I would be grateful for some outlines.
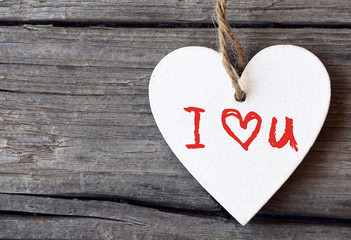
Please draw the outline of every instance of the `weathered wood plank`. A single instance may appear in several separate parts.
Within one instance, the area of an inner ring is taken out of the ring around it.
[[[320,223],[307,220],[298,220],[271,219],[256,217],[247,225],[243,227],[233,221],[220,216],[212,216],[185,214],[178,214],[125,204],[109,202],[70,200],[35,197],[13,196],[0,194],[0,207],[8,212],[23,212],[39,214],[50,214],[50,216],[30,216],[4,215],[0,216],[0,238],[51,239],[80,239],[84,238],[91,239],[348,239],[351,225],[347,223]]]
[[[218,211],[218,205],[187,172],[170,150],[157,129],[150,111],[147,92],[148,80],[154,66],[164,55],[179,47],[193,45],[216,47],[216,29],[138,29],[73,28],[55,28],[48,26],[0,27],[0,174],[0,192],[61,195],[94,196],[106,195],[174,207]],[[351,52],[350,29],[238,29],[238,36],[251,56],[264,47],[275,44],[292,43],[306,47],[316,53],[326,65],[332,80],[332,104],[326,123],[316,143],[302,164],[288,181],[264,208],[262,212],[292,214],[307,214],[319,216],[351,217],[351,154],[350,150],[351,82]]]
[[[335,224],[331,225],[317,223],[292,221],[272,220],[268,223],[261,221],[256,221],[249,226],[242,227],[237,224],[230,222],[219,221],[215,219],[205,219],[194,217],[178,217],[174,214],[165,215],[161,214],[151,218],[145,217],[141,220],[131,221],[119,221],[89,218],[39,216],[30,217],[22,216],[0,216],[0,237],[7,239],[90,239],[106,239],[110,240],[115,239],[128,240],[132,239],[149,240],[157,239],[161,240],[196,239],[202,239],[206,240],[219,239],[223,240],[240,239],[278,240],[282,239],[293,240],[297,239],[336,240],[345,240],[349,239],[350,231],[350,226],[340,225]]]
[[[74,1],[68,0],[29,0],[7,1],[0,1],[0,20],[19,20],[26,21],[30,20],[49,21],[78,21],[82,22],[91,21],[99,21],[127,23],[133,22],[194,23],[211,23],[215,15],[214,11],[216,0],[197,1],[181,0],[154,1],[142,0],[121,0],[117,1],[95,0],[78,0]],[[228,20],[233,23],[260,23],[275,22],[279,23],[338,24],[350,24],[351,8],[348,0],[317,0],[313,1],[297,0],[291,0],[287,1],[283,0],[263,0],[259,1],[243,0],[228,1]]]

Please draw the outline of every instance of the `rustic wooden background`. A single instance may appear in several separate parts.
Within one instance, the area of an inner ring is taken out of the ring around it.
[[[152,117],[148,100],[148,82],[153,69],[161,58],[173,50],[183,46],[196,45],[217,48],[216,29],[213,23],[215,0],[51,0],[0,0],[0,238],[50,239],[326,239],[350,239],[351,235],[351,28],[351,5],[349,0],[264,0],[260,1],[242,0],[228,1],[228,18],[250,57],[265,47],[276,44],[295,44],[307,48],[320,57],[330,73],[332,86],[331,107],[324,127],[311,151],[293,175],[248,225],[242,227],[200,186],[178,161],[163,139]]]

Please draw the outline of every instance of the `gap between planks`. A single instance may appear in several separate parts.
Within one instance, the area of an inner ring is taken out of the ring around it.
[[[130,22],[108,21],[64,21],[66,20],[58,21],[44,21],[40,20],[18,21],[12,21],[0,20],[0,26],[8,26],[43,25],[47,25],[55,27],[69,27],[73,28],[75,27],[79,28],[90,27],[113,28],[188,28],[217,28],[217,23],[214,22],[210,23],[193,23],[189,22],[185,23],[169,22]],[[247,23],[233,22],[229,22],[232,28],[250,28],[254,29],[271,28],[310,28],[341,29],[351,29],[351,23],[340,23],[336,24],[330,23],[288,23],[266,22],[253,22]]]

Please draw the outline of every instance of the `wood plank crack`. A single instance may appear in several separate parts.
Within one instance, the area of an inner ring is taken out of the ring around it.
[[[124,208],[137,209],[141,211],[163,212],[169,214],[174,214],[207,219],[212,218],[225,222],[237,222],[222,208],[218,211],[209,211],[193,210],[170,207],[160,206],[151,202],[143,202],[120,198],[102,198],[80,197],[76,196],[72,197],[53,196],[47,195],[24,194],[0,193],[0,215],[32,216],[43,217],[57,217],[92,218],[104,220],[108,220],[122,222],[128,222],[118,218],[118,215],[109,214],[107,210],[115,208]],[[288,220],[292,221],[322,223],[351,225],[351,218],[342,218],[332,217],[314,216],[302,214],[297,215],[281,213],[282,214],[259,213],[253,218],[257,220]],[[137,225],[145,225],[140,222],[137,222]]]

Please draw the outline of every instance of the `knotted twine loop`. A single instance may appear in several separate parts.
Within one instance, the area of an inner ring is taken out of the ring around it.
[[[219,50],[223,57],[223,65],[227,73],[230,77],[232,81],[233,88],[235,89],[235,99],[240,102],[242,102],[245,100],[246,96],[245,92],[242,90],[238,82],[240,78],[238,74],[242,73],[246,65],[247,61],[247,57],[245,52],[240,43],[235,36],[229,24],[226,19],[226,6],[227,0],[218,0],[217,3],[216,11],[218,23]],[[227,44],[227,36],[234,47],[237,60],[237,70],[233,69],[228,53]]]

